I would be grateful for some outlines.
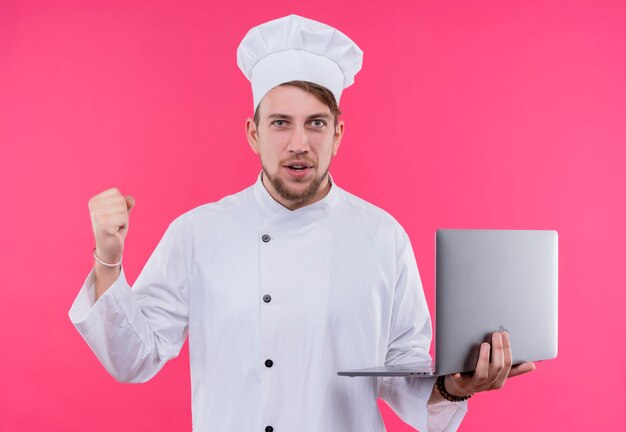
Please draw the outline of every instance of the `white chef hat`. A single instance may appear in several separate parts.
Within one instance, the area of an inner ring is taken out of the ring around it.
[[[294,80],[310,81],[331,90],[338,104],[343,89],[353,84],[356,73],[361,69],[363,52],[353,41],[340,31],[325,24],[292,14],[288,16],[267,22],[249,30],[237,49],[237,62],[240,69],[251,82],[255,110],[265,94],[277,85]]]

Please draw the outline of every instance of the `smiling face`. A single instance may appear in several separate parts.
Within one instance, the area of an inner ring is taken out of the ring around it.
[[[259,155],[263,169],[263,184],[273,198],[282,205],[292,210],[306,206],[322,199],[329,191],[328,171],[332,158],[336,155],[343,133],[344,124],[342,120],[334,124],[334,117],[327,105],[312,94],[292,85],[282,85],[274,88],[265,95],[258,107],[258,127],[252,118],[248,118],[246,122],[247,139],[254,152]]]

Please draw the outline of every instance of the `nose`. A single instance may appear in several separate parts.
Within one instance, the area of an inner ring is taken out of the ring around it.
[[[304,126],[293,127],[293,131],[290,137],[288,146],[288,150],[297,154],[305,153],[305,152],[309,151],[309,143],[307,135]]]

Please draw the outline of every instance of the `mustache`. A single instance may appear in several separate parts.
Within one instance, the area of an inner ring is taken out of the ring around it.
[[[308,158],[304,157],[299,157],[301,158],[296,158],[285,160],[280,162],[282,167],[283,166],[297,164],[306,164],[310,166],[314,166],[315,162]]]

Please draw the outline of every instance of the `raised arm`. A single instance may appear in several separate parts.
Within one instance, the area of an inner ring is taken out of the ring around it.
[[[187,255],[190,237],[186,233],[186,224],[176,219],[170,225],[133,285],[132,289],[126,280],[123,265],[111,267],[97,262],[84,283],[69,312],[69,318],[109,373],[119,381],[130,382],[143,382],[154,376],[169,359],[177,356],[187,336],[189,316]],[[128,229],[128,213],[135,203],[131,197],[124,197],[115,189],[110,189],[91,199],[89,204],[96,241],[95,255],[97,259],[109,264],[114,264],[121,260],[124,242]]]

